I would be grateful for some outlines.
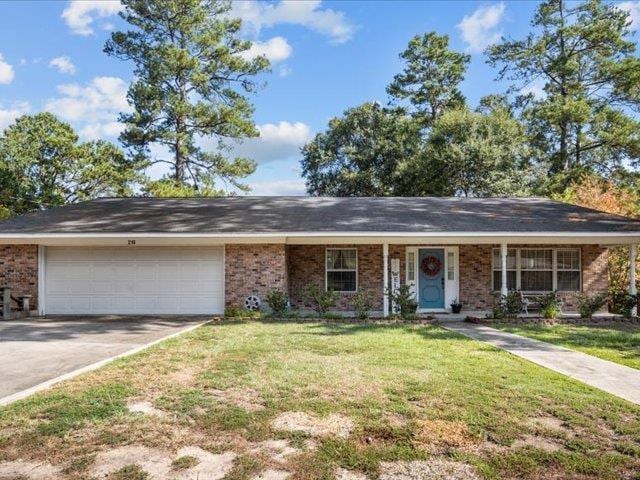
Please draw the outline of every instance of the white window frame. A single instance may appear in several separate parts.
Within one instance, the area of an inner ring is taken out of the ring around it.
[[[511,250],[516,250],[516,289],[521,291],[521,274],[523,270],[521,267],[521,251],[531,251],[546,250],[552,252],[552,285],[553,291],[567,292],[570,293],[582,292],[582,251],[580,247],[569,247],[555,248],[543,247],[539,248],[531,247],[508,249]],[[569,290],[557,290],[557,271],[575,271],[579,272],[579,288],[577,291]],[[579,263],[578,269],[564,269],[558,270],[557,259],[557,251],[577,251]],[[494,262],[494,258],[495,251],[499,251],[499,248],[493,248],[491,253],[492,257],[491,271],[492,291],[496,293],[493,271],[501,271],[501,266],[495,267]],[[550,291],[532,290],[527,290],[522,292],[534,294],[548,293]],[[547,269],[525,269],[525,271],[550,271]],[[513,269],[508,270],[513,272]]]
[[[359,283],[358,266],[359,266],[358,259],[358,248],[348,247],[344,248],[338,247],[332,247],[330,248],[325,248],[325,291],[328,291],[328,272],[351,272],[355,271],[356,280],[355,285],[355,290],[351,291],[352,290],[343,291],[333,290],[338,293],[351,294],[358,292]],[[338,269],[328,268],[328,252],[337,250],[346,250],[355,251],[356,262],[355,269]]]

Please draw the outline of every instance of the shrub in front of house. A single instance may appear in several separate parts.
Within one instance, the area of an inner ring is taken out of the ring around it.
[[[307,296],[309,300],[313,305],[314,310],[321,316],[325,316],[330,308],[334,306],[339,297],[338,293],[332,290],[324,290],[312,283],[307,289]]]
[[[632,316],[632,309],[637,305],[638,299],[637,295],[632,295],[627,292],[613,291],[609,292],[610,309],[611,313],[622,315],[627,318]]]
[[[593,314],[597,312],[605,303],[608,297],[605,294],[601,293],[593,295],[588,295],[583,293],[575,294],[575,297],[579,313],[581,318],[585,318],[587,319],[592,318]]]
[[[523,302],[520,293],[516,291],[510,291],[505,295],[497,294],[494,301],[493,314],[493,318],[497,319],[510,318],[514,318],[523,311]]]
[[[538,301],[540,308],[541,316],[546,319],[556,320],[560,316],[562,303],[560,299],[555,291],[546,294],[540,297]]]
[[[406,284],[402,284],[394,291],[388,292],[391,301],[394,306],[395,313],[399,313],[402,319],[412,319],[416,314],[418,303],[414,294],[410,286]]]
[[[272,311],[274,316],[278,317],[282,317],[286,315],[289,303],[288,297],[286,293],[280,290],[276,289],[272,289],[266,294],[265,301]]]
[[[371,290],[360,290],[354,294],[352,298],[352,304],[357,318],[361,320],[365,320],[369,318],[371,311],[374,307],[375,303],[375,292]]]

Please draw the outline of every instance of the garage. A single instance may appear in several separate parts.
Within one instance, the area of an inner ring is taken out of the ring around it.
[[[224,311],[224,247],[133,247],[47,247],[44,251],[44,309],[47,314],[218,314]]]

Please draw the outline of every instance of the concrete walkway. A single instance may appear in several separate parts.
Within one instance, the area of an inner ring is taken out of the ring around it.
[[[449,322],[441,326],[476,340],[483,341],[500,348],[522,358],[590,385],[634,403],[640,404],[640,371],[586,354],[544,342],[497,330],[486,326],[460,322]]]
[[[0,406],[30,395],[59,381],[100,366],[114,357],[138,351],[160,340],[185,331],[206,321],[207,317],[134,317],[103,316],[99,317],[58,317],[4,321],[0,322]]]

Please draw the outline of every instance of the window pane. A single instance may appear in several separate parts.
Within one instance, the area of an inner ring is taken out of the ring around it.
[[[507,271],[507,286],[508,290],[516,290],[516,271]],[[493,271],[494,287],[494,291],[500,291],[502,283],[501,280],[501,271]]]
[[[452,252],[448,252],[447,259],[447,278],[450,282],[454,280],[454,253]]]
[[[345,292],[356,292],[356,271],[331,271],[327,273],[327,289],[330,290]]]
[[[511,269],[516,270],[516,249],[507,249],[507,269],[509,270]],[[493,269],[497,270],[501,270],[501,256],[500,249],[493,249]]]
[[[557,250],[557,266],[558,270],[580,270],[580,265],[579,250]]]
[[[407,256],[407,272],[408,281],[415,281],[415,253],[413,252],[409,252]]]
[[[522,270],[541,269],[545,269],[552,270],[552,260],[553,258],[551,250],[521,250],[520,256],[521,258],[520,264]]]
[[[553,271],[521,271],[521,289],[525,291],[553,291],[553,283],[552,279],[553,275]]]
[[[356,265],[357,251],[349,249],[334,249],[330,250],[327,250],[327,269],[355,269]]]
[[[557,274],[557,289],[561,291],[580,291],[580,271],[558,271]]]

